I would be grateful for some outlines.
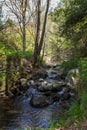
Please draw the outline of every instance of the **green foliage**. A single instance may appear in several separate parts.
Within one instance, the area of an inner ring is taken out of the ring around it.
[[[73,121],[77,120],[81,121],[85,119],[84,109],[78,104],[74,104],[70,109],[69,111],[69,115],[72,122]]]
[[[33,50],[31,49],[25,52],[21,51],[18,52],[19,57],[28,59],[32,57],[33,55]]]
[[[87,88],[87,58],[80,58],[78,59],[71,59],[63,63],[64,71],[67,72],[71,69],[76,68],[78,67],[80,71],[80,83],[78,87],[79,91],[78,91],[80,96],[79,97],[79,102],[78,100],[73,104],[72,105],[70,109],[68,110],[70,111],[65,112],[64,117],[59,120],[57,124],[53,124],[52,129],[53,130],[55,129],[53,128],[60,128],[64,126],[68,126],[77,121],[83,121],[87,119],[87,92],[86,94]]]
[[[12,31],[13,31],[12,29],[11,32],[10,33],[9,28],[7,32],[4,32],[4,31],[0,34],[0,38],[2,42],[0,42],[0,54],[8,56],[6,55],[10,55],[15,56],[17,55],[21,58],[25,58],[28,59],[33,56],[33,51],[32,46],[29,50],[29,47],[26,52],[21,51],[22,49],[21,43],[22,45],[21,40],[21,38],[18,33],[15,33],[15,35]],[[9,24],[13,25],[12,21],[11,20],[7,21],[7,24],[5,25]],[[14,30],[15,31],[18,31],[16,30],[15,29],[14,27]],[[13,29],[13,27],[11,28]],[[11,33],[11,35],[9,34]]]
[[[4,45],[6,50],[8,50],[7,53],[11,50],[12,52],[12,50],[16,51],[24,49],[22,47],[22,35],[20,31],[20,28],[14,24],[14,22],[10,19],[8,19],[5,24],[4,27],[4,28],[0,33],[0,42]],[[33,49],[34,43],[34,41],[33,34],[30,34],[34,32],[33,31],[29,32],[26,28],[26,48],[27,46],[26,51],[29,51],[29,49]]]
[[[79,64],[80,73],[81,79],[82,80],[85,82],[87,81],[87,58],[82,58],[84,59],[80,59]]]
[[[14,56],[12,57],[18,56],[20,58],[30,59],[33,55],[33,50],[29,49],[31,50],[25,51],[27,52],[19,51],[11,51],[7,54],[10,56]]]
[[[49,41],[50,43],[51,52],[53,56],[53,60],[54,60],[57,61],[55,60],[61,61],[62,58],[63,60],[63,56],[64,48],[65,50],[67,43],[65,46],[64,42],[65,44],[65,39],[62,35],[61,37],[61,33],[63,29],[62,24],[63,26],[63,22],[65,18],[64,13],[62,8],[57,8],[53,11],[55,12],[51,12],[50,15],[52,21],[51,24],[50,32],[53,32],[51,33],[50,34],[49,40],[50,39]],[[53,26],[53,30],[51,29]]]
[[[87,10],[86,12],[87,8],[87,1],[85,0],[73,0],[68,2],[70,3],[67,6],[67,8],[65,8],[65,12],[67,12],[66,16],[66,20],[65,20],[63,33],[64,33],[66,38],[70,39],[73,43],[73,44],[75,47],[80,53],[79,52],[80,56],[87,56],[86,50],[87,52],[86,44],[87,36],[86,38],[87,34]],[[81,50],[84,49],[84,51]],[[68,13],[67,11],[68,9]]]
[[[67,123],[66,120],[62,119],[61,118],[58,122],[58,123],[52,125],[54,126],[50,127],[52,128],[48,130],[54,130],[54,128],[60,128],[66,126],[67,126],[68,121]]]
[[[85,109],[84,110],[85,116],[87,119],[87,93],[85,92],[84,92],[81,97],[81,108]]]
[[[79,75],[78,75],[80,79],[78,89],[79,99],[81,95],[81,94],[85,93],[83,92],[87,90],[87,58],[74,58],[73,60],[73,58],[67,61],[64,61],[62,65],[63,69],[64,67],[64,71],[65,75],[69,70],[76,68],[80,69],[79,70]]]
[[[78,67],[78,59],[73,59],[73,58],[67,61],[64,61],[62,65],[62,66],[64,69],[64,73],[66,73],[70,70]]]
[[[69,2],[68,8],[68,12],[67,16],[66,25],[69,27],[71,27],[79,22],[83,22],[83,21],[87,14],[86,9],[87,11],[87,7],[86,4],[87,6],[87,1],[85,0],[72,0],[72,1]],[[69,5],[71,5],[72,3],[72,6]],[[73,1],[73,3],[71,2]]]
[[[56,45],[55,49],[56,47],[57,49],[57,45],[60,44],[59,48],[61,45],[60,51],[64,52],[64,49],[65,51],[66,49],[65,54],[72,52],[73,55],[75,56],[82,57],[86,57],[87,55],[87,5],[86,7],[87,3],[87,0],[69,0],[71,1],[65,0],[67,1],[63,0],[61,1],[62,5],[61,8],[58,8],[58,7],[54,10],[55,11],[51,13],[52,21],[54,21],[56,24],[56,30],[55,28],[54,32],[57,36],[56,42],[54,39],[54,45]],[[63,39],[62,41],[58,39]],[[69,43],[71,44],[68,44]],[[58,52],[59,54],[59,51]]]
[[[79,68],[80,72],[80,80],[79,91],[80,95],[83,95],[84,92],[87,91],[87,58],[81,58],[78,63]]]
[[[45,64],[45,61],[44,61],[42,56],[40,55],[38,58],[37,62],[35,66],[35,67],[39,68],[37,67],[41,67],[40,66]]]
[[[76,103],[74,104],[73,104],[69,110],[70,111],[65,112],[65,116],[59,120],[56,124],[53,124],[51,128],[48,130],[54,130],[54,128],[60,128],[71,125],[73,123],[77,121],[82,121],[86,120],[86,116],[85,112],[87,112],[80,104]],[[87,100],[86,99],[86,101],[87,101]]]
[[[14,23],[9,17],[5,24],[8,28],[8,25],[10,27],[14,26]]]

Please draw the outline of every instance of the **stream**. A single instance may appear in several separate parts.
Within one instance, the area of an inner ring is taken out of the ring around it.
[[[32,99],[32,93],[33,95],[37,93],[41,94],[44,92],[41,92],[42,90],[41,91],[35,88],[35,84],[34,87],[30,86],[25,95],[18,96],[15,98],[8,100],[10,99],[1,99],[0,102],[0,130],[25,130],[25,128],[29,130],[31,130],[30,128],[34,129],[35,130],[38,128],[42,128],[46,130],[49,126],[50,128],[51,123],[54,123],[58,121],[63,114],[63,113],[67,108],[74,100],[74,92],[70,91],[69,92],[70,97],[65,99],[65,100],[63,99],[67,96],[63,94],[66,94],[66,90],[67,90],[66,86],[62,85],[61,89],[56,92],[54,90],[54,94],[62,96],[61,97],[58,101],[57,99],[48,105],[47,106],[39,107],[33,107],[30,103],[31,97]],[[58,82],[63,82],[63,79],[61,79],[59,74],[58,73],[58,69],[60,68],[49,67],[51,68],[46,68],[47,73],[47,77],[43,79],[39,79],[36,81],[35,79],[34,83],[44,82],[45,83],[48,85],[49,84],[54,84]],[[63,106],[61,102],[64,102],[69,105],[67,105]]]

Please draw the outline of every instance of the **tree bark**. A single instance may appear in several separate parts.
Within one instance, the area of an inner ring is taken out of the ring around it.
[[[37,23],[37,27],[36,38],[35,42],[34,55],[34,65],[33,66],[35,67],[37,65],[40,55],[43,44],[44,40],[45,33],[47,20],[47,16],[49,8],[50,0],[47,0],[46,10],[45,13],[43,25],[41,36],[42,37],[38,37],[40,36],[40,17],[41,17],[40,13],[41,15],[40,10],[41,5],[40,0],[38,0],[38,9],[37,13],[38,11]]]
[[[8,57],[6,57],[6,78],[5,91],[6,96],[10,95],[9,94],[9,87],[11,75],[11,59]]]
[[[23,37],[22,35],[23,39],[23,52],[27,51],[26,50],[26,34],[25,21],[25,15],[23,18]]]
[[[36,29],[37,27],[36,34],[35,42],[34,55],[34,65],[33,63],[34,67],[38,59],[38,48],[39,44],[40,32],[40,28],[41,22],[40,24],[41,12],[41,0],[38,0],[37,5],[37,10],[36,8],[37,12],[37,25]]]
[[[39,56],[43,45],[45,33],[47,20],[47,15],[48,13],[50,0],[47,0],[47,4],[46,9],[44,20],[42,32],[40,42],[38,52],[38,54]]]
[[[27,0],[22,0],[22,18],[23,22],[22,20],[23,29],[22,36],[23,34],[22,38],[23,36],[23,50],[25,53],[26,49],[26,22],[25,24],[26,18],[26,12],[27,4]]]

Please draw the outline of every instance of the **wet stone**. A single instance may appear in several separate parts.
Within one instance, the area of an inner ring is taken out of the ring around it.
[[[0,127],[1,129],[6,128],[6,130],[8,129],[8,125],[9,126],[9,130],[19,129],[23,129],[24,130],[28,125],[31,130],[31,128],[38,129],[35,127],[46,129],[50,126],[50,122],[53,122],[58,121],[63,113],[66,110],[64,109],[69,109],[70,106],[75,99],[75,91],[66,85],[65,80],[64,80],[66,76],[62,74],[62,68],[57,68],[57,66],[49,66],[42,69],[42,68],[32,77],[28,80],[24,79],[22,79],[22,83],[18,83],[16,89],[15,88],[12,90],[14,94],[15,95],[15,93],[23,92],[22,90],[22,86],[25,86],[24,88],[25,88],[27,83],[28,88],[26,92],[25,90],[24,92],[25,93],[19,96],[15,96],[16,97],[12,99],[12,103],[9,104],[9,102],[0,100],[0,109]],[[11,112],[8,111],[11,110]],[[8,108],[9,105],[9,110]],[[17,88],[18,86],[18,90]]]
[[[53,101],[49,99],[51,98],[49,98],[44,95],[38,94],[34,94],[36,95],[32,95],[32,97],[30,101],[30,105],[34,107],[37,107],[38,108],[50,105],[52,102]]]

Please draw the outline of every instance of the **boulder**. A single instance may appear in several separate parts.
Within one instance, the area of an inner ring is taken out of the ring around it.
[[[23,78],[22,79],[21,77],[20,82],[22,86],[26,86],[27,82],[27,79]]]
[[[23,78],[19,79],[17,82],[16,80],[15,87],[12,88],[15,88],[19,91],[23,91],[28,89],[30,87],[27,81],[27,79]]]
[[[5,96],[5,93],[4,92],[0,92],[0,98]]]
[[[64,86],[67,85],[63,82],[58,82],[56,83],[49,83],[45,85],[42,85],[38,87],[38,90],[42,92],[51,91],[57,92],[61,90],[63,85]]]
[[[29,86],[34,86],[35,84],[34,80],[29,80],[28,82]]]
[[[25,66],[24,67],[29,69],[32,68],[32,65],[30,61],[26,59],[22,58],[21,61],[21,66]]]
[[[77,86],[79,82],[79,69],[73,69],[69,71],[65,79],[67,86],[68,86],[73,89],[75,89]]]
[[[38,90],[41,92],[51,91],[52,89],[52,84],[50,83],[46,85],[42,85],[38,87]]]
[[[17,87],[13,86],[15,87],[10,88],[10,93],[14,94],[12,95],[17,95],[18,93],[18,91]]]
[[[52,103],[52,99],[45,96],[46,95],[38,94],[34,94],[36,95],[32,95],[32,97],[30,101],[30,105],[34,107],[41,108],[39,107],[44,107],[50,105]]]
[[[45,79],[41,78],[40,77],[39,82],[44,82],[44,80]]]
[[[56,102],[54,101],[59,101],[61,98],[61,96],[57,93],[53,96],[53,101]]]
[[[67,85],[63,82],[56,82],[58,83],[54,83],[52,87],[52,91],[57,92],[61,91],[63,89],[61,88]]]
[[[71,97],[70,93],[66,92],[68,93],[65,92],[62,96],[62,100],[69,100]]]
[[[45,69],[41,68],[34,74],[35,75],[31,78],[35,79],[39,79],[42,78],[43,79],[47,77],[47,71]]]

